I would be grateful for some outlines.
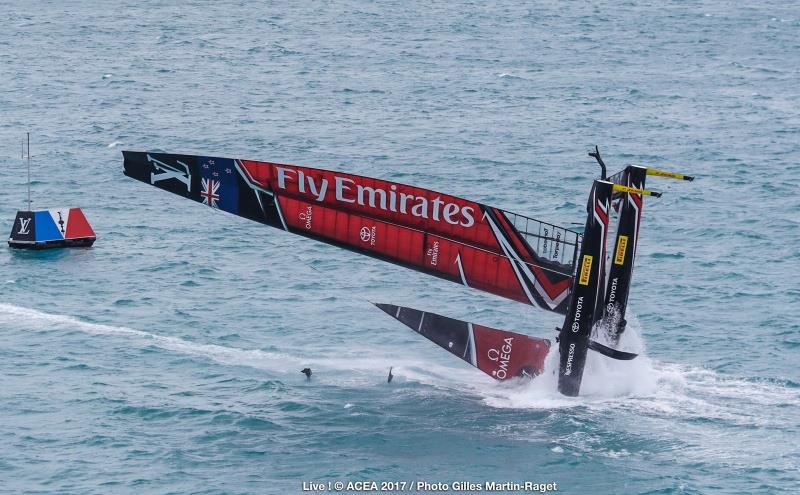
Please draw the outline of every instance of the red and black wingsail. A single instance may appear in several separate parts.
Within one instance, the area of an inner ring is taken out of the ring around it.
[[[380,309],[421,335],[497,380],[505,380],[517,377],[525,377],[532,378],[544,371],[544,360],[550,348],[550,342],[545,339],[536,338],[521,334],[492,328],[406,307],[384,304],[376,304]]]
[[[580,235],[571,230],[460,198],[408,185],[350,174],[299,166],[247,160],[187,155],[124,151],[124,171],[127,176],[210,206],[281,229],[417,270],[480,290],[563,314],[567,311],[571,283]]]

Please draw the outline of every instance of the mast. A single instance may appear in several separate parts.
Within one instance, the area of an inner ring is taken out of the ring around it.
[[[27,147],[28,151],[27,160],[27,193],[28,197],[27,199],[28,207],[28,211],[31,211],[31,179],[30,175],[31,165],[30,142],[30,134],[31,133],[27,132]],[[23,153],[24,156],[24,150]]]

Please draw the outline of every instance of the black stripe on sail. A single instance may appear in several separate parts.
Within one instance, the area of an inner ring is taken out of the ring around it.
[[[547,309],[551,309],[536,288],[534,283],[525,273],[526,268],[524,260],[520,254],[516,251],[514,244],[491,208],[484,208],[484,211],[490,223],[494,228],[492,229],[498,243],[512,266],[518,282],[521,286],[527,297],[531,305]]]
[[[374,303],[377,307],[415,331],[468,363],[473,364],[472,362],[469,344],[470,340],[468,324],[463,321],[406,307],[401,307],[388,304]]]

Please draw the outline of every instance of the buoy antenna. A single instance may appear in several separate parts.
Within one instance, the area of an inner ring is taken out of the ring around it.
[[[30,132],[27,132],[27,185],[27,200],[28,206],[27,210],[31,212],[31,164],[30,141]],[[23,158],[24,156],[24,149],[23,151]]]

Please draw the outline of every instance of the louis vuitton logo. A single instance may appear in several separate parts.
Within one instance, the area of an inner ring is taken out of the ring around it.
[[[147,159],[155,168],[159,173],[158,174],[151,172],[151,184],[165,180],[172,179],[176,179],[185,184],[188,193],[191,187],[191,176],[189,168],[186,164],[176,160],[178,165],[173,165],[167,164],[152,157],[148,153]]]
[[[26,235],[30,234],[29,228],[31,220],[30,216],[29,218],[19,218],[20,225],[17,233],[20,235]]]

